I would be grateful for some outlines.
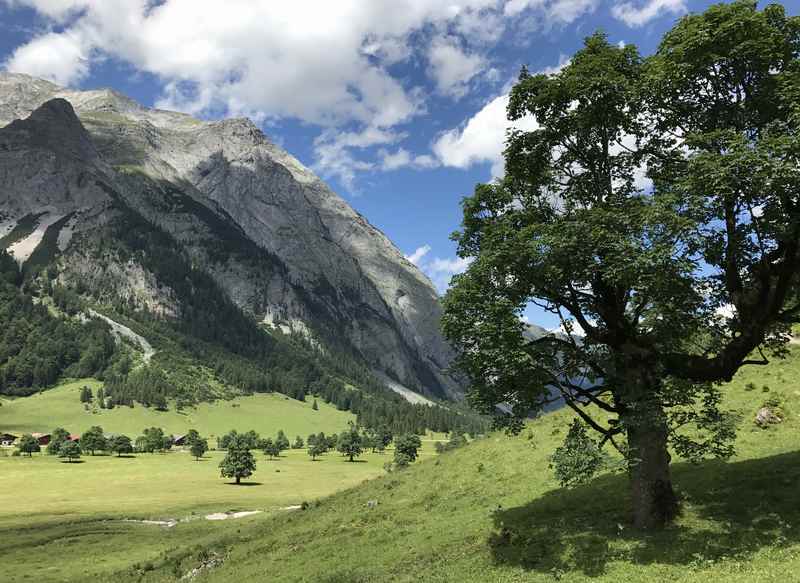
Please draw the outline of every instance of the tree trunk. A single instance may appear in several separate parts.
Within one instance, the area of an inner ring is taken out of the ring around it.
[[[236,476],[236,483],[237,485],[240,484],[240,479],[242,479],[238,476]]]
[[[667,429],[663,411],[660,406],[651,407],[647,416],[639,416],[636,422],[627,424],[627,433],[629,449],[629,471],[633,517],[633,523],[636,528],[650,530],[664,527],[677,515],[678,503],[671,482],[669,465],[671,458],[667,448]]]

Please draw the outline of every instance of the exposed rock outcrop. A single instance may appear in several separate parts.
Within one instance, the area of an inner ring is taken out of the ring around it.
[[[197,266],[207,271],[237,304],[259,321],[313,335],[323,345],[334,342],[361,356],[371,367],[406,387],[431,396],[458,398],[462,389],[446,371],[453,355],[439,332],[440,306],[434,286],[390,241],[301,163],[270,141],[251,121],[242,118],[205,123],[183,114],[146,108],[111,90],[75,92],[24,75],[0,74],[0,125],[10,124],[0,130],[0,221],[5,225],[43,212],[70,217],[70,237],[58,235],[58,253],[75,261],[64,261],[65,277],[105,277],[121,296],[132,296],[140,306],[178,314],[180,300],[128,264],[95,274],[76,243],[96,225],[106,223],[124,204],[170,234]]]

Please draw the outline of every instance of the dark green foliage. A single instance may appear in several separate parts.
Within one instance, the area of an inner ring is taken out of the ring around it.
[[[72,462],[72,461],[80,458],[81,454],[81,448],[78,443],[71,441],[64,441],[59,450],[58,456],[61,458],[66,458],[68,462]]]
[[[60,427],[53,430],[50,441],[46,448],[47,455],[58,455],[61,446],[64,442],[69,440],[69,432],[65,429]]]
[[[170,236],[125,207],[120,219],[101,240],[101,249],[116,249],[120,256],[134,258],[156,274],[161,282],[173,289],[182,302],[181,318],[177,320],[166,320],[122,303],[114,306],[114,311],[138,320],[140,332],[149,339],[161,336],[213,370],[220,380],[245,392],[281,392],[301,401],[310,392],[342,410],[350,410],[357,415],[359,424],[366,427],[387,424],[397,431],[423,432],[427,428],[437,431],[448,431],[456,427],[477,432],[486,429],[485,421],[465,410],[452,407],[413,405],[383,386],[365,366],[332,339],[327,353],[321,353],[301,338],[267,333],[230,301],[209,275],[192,268]],[[343,379],[347,379],[361,390],[347,389]]]
[[[569,429],[563,445],[558,447],[550,458],[551,466],[561,485],[567,487],[586,483],[595,475],[604,468],[607,462],[607,457],[601,450],[598,443],[587,435],[586,429],[579,420],[575,419]]]
[[[447,443],[436,442],[435,447],[437,453],[442,453],[462,447],[468,443],[466,438],[463,433],[454,430],[451,434]]]
[[[259,434],[254,430],[249,430],[240,436],[243,444],[249,449],[257,449],[260,439]]]
[[[308,447],[307,451],[309,456],[311,456],[313,462],[318,457],[326,453],[327,449],[326,440],[313,440],[313,441],[309,439],[308,443]]]
[[[108,442],[108,448],[112,453],[116,453],[119,457],[123,454],[129,454],[133,452],[133,446],[130,437],[121,434],[113,436]]]
[[[292,449],[302,449],[305,447],[305,443],[301,436],[298,435],[292,445]]]
[[[279,430],[276,437],[275,442],[282,452],[283,451],[289,449],[290,443],[283,430]]]
[[[250,477],[256,469],[256,461],[242,436],[235,436],[230,440],[226,456],[219,464],[221,477],[230,478],[235,478],[236,484],[240,484],[241,479]]]
[[[167,399],[175,395],[174,388],[169,382],[163,370],[154,366],[143,366],[124,376],[110,378],[105,386],[106,394],[114,405],[130,405],[137,401],[147,407],[152,406],[158,410],[167,410]]]
[[[351,423],[348,429],[342,432],[339,437],[337,444],[337,450],[343,455],[347,457],[350,462],[353,462],[355,457],[361,456],[362,450],[362,438],[357,426],[355,424]]]
[[[144,430],[142,435],[136,439],[136,450],[140,452],[153,453],[157,451],[163,451],[168,440],[170,448],[172,444],[172,440],[170,436],[165,436],[163,429],[158,427],[152,427]]]
[[[44,305],[34,303],[32,297],[20,291],[14,284],[20,279],[16,264],[5,251],[0,251],[0,393],[11,395],[30,395],[39,389],[51,386],[63,375],[82,377],[95,376],[100,377],[117,350],[106,323],[94,319],[84,324],[80,322],[56,317],[50,314]]]
[[[280,446],[276,442],[269,438],[267,438],[261,441],[261,448],[264,454],[268,456],[270,460],[280,456],[281,450]]]
[[[185,441],[187,445],[191,446],[194,442],[201,438],[201,437],[198,431],[194,429],[189,429],[185,437]]]
[[[29,434],[25,434],[21,436],[18,445],[18,450],[22,453],[27,453],[29,457],[35,452],[39,452],[41,448],[36,438]]]
[[[421,441],[418,435],[412,434],[405,434],[395,438],[395,457],[397,460],[397,455],[400,454],[406,456],[411,462],[415,461],[418,455],[418,450],[421,446]]]
[[[228,432],[228,433],[217,438],[217,449],[226,450],[228,449],[233,439],[239,435],[236,430],[232,430]]]
[[[415,460],[409,455],[401,451],[396,450],[394,454],[394,469],[398,469],[401,470],[406,468]],[[392,468],[390,463],[387,469]]]
[[[83,452],[88,452],[92,455],[94,455],[96,451],[104,451],[108,449],[108,443],[104,436],[102,427],[97,426],[93,426],[80,436],[80,447]]]
[[[190,444],[190,452],[198,461],[205,454],[208,449],[208,443],[206,439],[197,436]]]
[[[627,438],[626,447],[618,447],[628,458],[635,526],[645,528],[661,527],[677,514],[677,499],[671,486],[669,445],[692,457],[730,456],[732,432],[709,386],[731,380],[742,365],[767,363],[764,354],[783,356],[789,327],[800,318],[800,208],[796,199],[800,178],[800,17],[787,17],[781,5],[770,5],[759,11],[756,2],[737,0],[683,18],[664,37],[655,55],[644,60],[633,45],[616,46],[600,33],[591,36],[566,67],[552,75],[532,75],[524,69],[509,97],[509,120],[537,118],[536,129],[510,131],[505,152],[506,175],[503,180],[479,186],[464,203],[463,230],[455,235],[461,257],[474,259],[466,273],[457,277],[446,298],[444,324],[447,336],[461,349],[459,365],[472,381],[471,401],[488,414],[500,403],[514,403],[512,413],[497,415],[499,424],[518,432],[525,418],[546,406],[556,394],[609,444]],[[568,332],[583,329],[584,339],[552,334],[535,340],[523,338],[519,314],[533,302],[560,318]],[[698,440],[677,433],[685,422],[709,436]]]
[[[86,386],[83,386],[80,391],[79,399],[81,403],[91,403],[93,400],[93,395],[90,387]]]

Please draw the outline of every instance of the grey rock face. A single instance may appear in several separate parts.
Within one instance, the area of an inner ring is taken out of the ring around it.
[[[459,398],[462,390],[446,372],[453,355],[439,332],[440,306],[431,282],[380,232],[297,160],[274,144],[248,119],[202,122],[184,114],[148,109],[110,90],[75,92],[24,75],[0,74],[0,124],[11,124],[0,131],[0,217],[18,217],[44,209],[62,214],[80,212],[82,218],[73,226],[77,233],[107,219],[114,192],[125,199],[126,204],[171,234],[183,247],[187,255],[204,267],[236,303],[260,321],[297,330],[310,330],[324,343],[325,337],[347,346],[378,371],[415,390],[430,395]],[[158,286],[152,282],[143,287],[144,275],[138,274],[139,284],[122,286],[129,290]],[[171,298],[163,307],[165,314],[180,311]],[[118,268],[117,273],[136,272],[131,266]],[[160,290],[158,297],[169,297],[168,291]]]

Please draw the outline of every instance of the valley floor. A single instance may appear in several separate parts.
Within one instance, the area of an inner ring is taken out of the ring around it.
[[[230,487],[216,476],[215,459],[194,463],[187,454],[145,455],[127,460],[85,458],[87,462],[71,467],[51,459],[0,458],[4,489],[0,493],[0,559],[7,581],[55,581],[174,582],[194,571],[196,582],[412,583],[471,583],[500,582],[763,583],[800,581],[800,349],[793,347],[791,358],[744,370],[725,388],[725,407],[740,415],[737,455],[728,462],[710,461],[694,465],[676,458],[672,472],[684,508],[676,523],[660,533],[644,534],[629,528],[626,476],[607,472],[582,487],[560,489],[548,467],[548,457],[564,437],[572,414],[561,410],[534,421],[517,437],[494,434],[437,457],[430,442],[424,443],[425,459],[404,471],[385,474],[380,467],[391,454],[368,456],[364,463],[350,464],[329,453],[323,462],[309,462],[304,452],[293,452],[280,462],[267,462],[259,455],[258,486]],[[177,517],[231,509],[268,511],[242,519],[211,522],[200,518],[170,528],[121,522],[117,518]],[[780,401],[787,420],[768,429],[756,429],[752,418],[766,400]],[[307,509],[281,512],[280,507],[311,501]]]

